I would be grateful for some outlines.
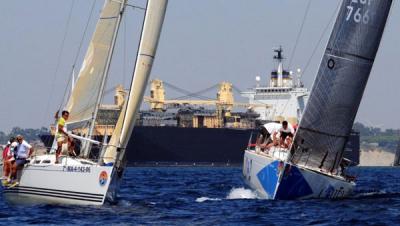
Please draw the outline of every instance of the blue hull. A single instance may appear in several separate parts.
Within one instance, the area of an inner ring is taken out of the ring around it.
[[[326,198],[330,199],[343,198],[351,195],[355,187],[355,183],[344,180],[342,177],[324,174],[312,170],[299,167],[295,165],[287,164],[280,160],[273,159],[268,157],[256,154],[254,151],[246,151],[244,161],[243,174],[246,181],[261,197],[269,199],[284,200],[290,200],[316,198]]]

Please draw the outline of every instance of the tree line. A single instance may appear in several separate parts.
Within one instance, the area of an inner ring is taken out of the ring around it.
[[[46,134],[50,133],[48,128],[44,127],[43,127],[39,129],[35,129],[29,128],[25,129],[18,127],[14,127],[9,133],[1,132],[0,130],[0,144],[6,144],[10,137],[14,137],[17,135],[21,135],[25,137],[23,138],[29,142],[32,142],[38,140],[40,140],[39,135],[42,134]]]
[[[360,133],[360,139],[361,143],[373,144],[371,143],[378,144],[380,148],[381,147],[387,148],[393,150],[395,150],[400,140],[400,129],[390,129],[382,130],[381,128],[373,127],[369,127],[362,124],[363,123],[356,122],[353,127],[354,130]]]

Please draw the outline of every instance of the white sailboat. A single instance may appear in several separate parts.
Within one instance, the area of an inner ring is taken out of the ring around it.
[[[392,2],[391,0],[362,1],[354,0],[344,0],[340,9],[308,101],[302,116],[292,144],[289,149],[274,147],[264,152],[258,150],[245,150],[243,169],[243,174],[246,182],[259,193],[261,197],[272,199],[342,198],[351,195],[355,186],[354,181],[343,173],[344,163],[343,158],[344,146],[350,133],[380,42]]]
[[[70,119],[67,125],[68,129],[85,128],[88,132],[84,138],[71,134],[72,137],[82,140],[84,144],[82,153],[80,157],[61,156],[59,165],[55,163],[55,154],[48,154],[32,157],[18,175],[19,185],[14,187],[4,187],[3,192],[6,199],[11,202],[18,203],[50,203],[92,205],[101,205],[106,201],[114,201],[125,166],[125,150],[128,140],[132,133],[136,114],[139,108],[151,70],[156,51],[167,6],[167,0],[148,0],[146,10],[137,58],[128,99],[120,113],[119,119],[110,142],[106,144],[93,140],[91,136],[94,128],[97,113],[102,99],[119,27],[126,5],[127,1],[106,0],[79,74],[66,107],[70,113]],[[87,159],[96,144],[102,150],[99,159]]]

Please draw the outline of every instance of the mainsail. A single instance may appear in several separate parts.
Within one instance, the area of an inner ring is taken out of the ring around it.
[[[341,161],[346,141],[350,133],[379,45],[393,0],[343,0],[341,7],[327,46],[307,104],[300,122],[291,150],[290,162],[312,168],[318,168],[332,172],[337,168]]]
[[[107,72],[111,58],[116,36],[121,17],[121,13],[124,7],[125,1],[106,0],[94,33],[91,40],[76,82],[66,108],[70,112],[69,125],[80,123],[80,126],[93,119],[94,116],[99,103],[98,102],[99,97],[103,94]]]
[[[141,104],[146,86],[149,78],[157,48],[160,35],[165,15],[168,0],[148,0],[141,38],[134,72],[128,99],[126,105],[121,112],[117,125],[112,136],[112,138],[105,152],[103,160],[105,163],[114,161],[117,156],[117,148],[120,148],[123,152],[126,147],[133,130],[136,117]],[[120,158],[125,157],[124,153],[120,153]]]

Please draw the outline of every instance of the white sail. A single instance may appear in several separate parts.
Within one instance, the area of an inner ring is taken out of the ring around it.
[[[120,139],[123,125],[125,113],[126,113],[126,102],[125,102],[122,108],[116,125],[110,140],[106,148],[102,157],[102,161],[106,164],[115,162],[117,155],[117,149],[121,146]]]
[[[139,49],[137,57],[128,99],[126,106],[126,111],[122,110],[115,131],[114,129],[113,139],[111,140],[104,156],[104,161],[107,162],[116,158],[117,151],[117,147],[119,147],[123,150],[125,149],[133,131],[135,120],[143,98],[145,89],[149,78],[157,48],[160,35],[165,15],[168,0],[148,0]],[[121,153],[120,157],[124,158],[124,153]]]
[[[108,67],[114,42],[120,19],[120,14],[124,6],[124,1],[106,0],[94,33],[91,40],[79,74],[72,93],[68,101],[66,109],[70,112],[69,124],[88,121],[88,120],[92,119],[96,108],[98,97],[102,94],[104,87],[104,82],[107,75],[106,71]]]

